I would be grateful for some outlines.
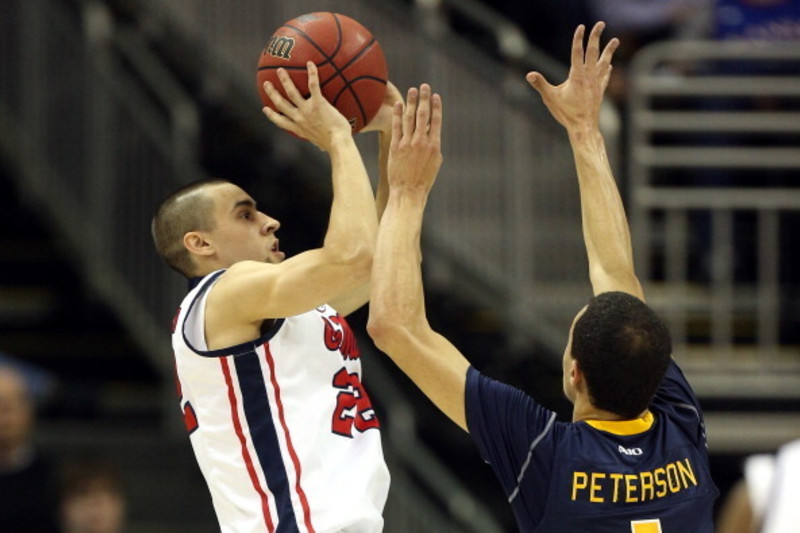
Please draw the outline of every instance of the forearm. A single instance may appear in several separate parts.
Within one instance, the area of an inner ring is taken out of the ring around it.
[[[630,233],[623,204],[609,162],[602,134],[595,126],[572,127],[568,131],[573,151],[579,181],[583,231],[589,263],[590,277],[595,295],[610,290],[619,290],[643,297],[641,287],[635,275]]]
[[[417,320],[425,318],[424,303],[421,274],[421,255],[419,247],[423,212],[425,207],[426,199],[424,194],[408,195],[397,193],[389,197],[385,214],[377,240],[372,278],[371,308],[373,316],[388,317],[395,324],[408,328]]]
[[[425,202],[424,193],[405,195],[391,193],[380,228],[373,269],[368,330],[374,341],[438,408],[463,429],[467,429],[464,408],[465,380],[469,363],[449,341],[432,330],[426,318],[421,269],[420,237],[422,218]]]
[[[379,152],[378,156],[379,164],[379,169],[378,184],[375,197],[375,202],[378,220],[381,220],[387,204],[389,191],[388,178],[388,163],[391,140],[391,133],[380,132],[378,141],[379,145]]]
[[[325,239],[325,247],[337,253],[346,253],[350,251],[373,250],[377,233],[377,217],[372,187],[357,147],[348,131],[347,135],[336,140],[329,152],[332,170],[333,197],[328,228]]]

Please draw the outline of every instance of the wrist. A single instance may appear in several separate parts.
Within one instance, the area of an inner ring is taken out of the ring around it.
[[[348,130],[340,129],[332,132],[329,139],[328,151],[332,155],[336,154],[340,152],[349,150],[356,146],[352,133]]]
[[[390,146],[392,138],[392,129],[386,130],[378,130],[378,140],[379,148],[383,150],[383,149],[388,150]]]
[[[604,148],[604,139],[597,125],[580,124],[580,125],[571,127],[567,129],[570,142],[575,148],[584,147],[589,147]]]
[[[410,206],[415,205],[424,207],[427,201],[429,190],[425,187],[413,185],[400,185],[394,184],[390,186],[389,197],[389,201],[396,203]]]

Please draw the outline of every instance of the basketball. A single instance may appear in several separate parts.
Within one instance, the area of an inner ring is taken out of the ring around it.
[[[307,98],[309,94],[306,63],[311,60],[318,67],[321,91],[324,96],[350,123],[354,134],[370,122],[380,108],[385,96],[388,77],[387,63],[381,47],[370,31],[354,19],[341,14],[328,12],[315,12],[299,16],[285,23],[273,33],[263,50],[259,59],[256,77],[258,92],[263,104],[276,109],[263,88],[265,81],[271,81],[282,96],[287,97],[277,76],[277,68],[284,67],[300,93]]]

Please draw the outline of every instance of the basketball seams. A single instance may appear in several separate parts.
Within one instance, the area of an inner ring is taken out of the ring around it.
[[[373,45],[377,43],[377,41],[374,37],[371,41],[365,44],[363,48],[356,54],[344,65],[340,69],[337,67],[339,74],[346,83],[331,101],[335,104],[345,90],[349,90],[354,100],[357,105],[362,116],[362,121],[366,124],[367,120],[366,113],[360,100],[357,94],[353,88],[353,82],[366,78],[381,79],[368,76],[364,76],[351,80],[344,75],[345,70],[352,65],[366,53]],[[386,84],[386,80],[381,80],[384,85]]]
[[[325,13],[326,17],[308,27],[302,19],[300,24],[294,24],[295,20],[285,23],[273,34],[297,40],[303,46],[312,46],[305,52],[307,59],[315,62],[320,71],[320,87],[325,95],[334,106],[343,105],[345,109],[349,107],[349,113],[354,113],[359,117],[358,121],[353,123],[353,127],[360,129],[367,123],[367,104],[371,111],[377,103],[373,96],[362,103],[360,92],[379,89],[368,89],[375,82],[385,87],[388,82],[385,75],[385,62],[380,46],[375,50],[377,39],[367,31],[367,35],[370,39],[355,54],[351,53],[354,43],[345,41],[348,31],[361,32],[355,28],[351,28],[351,20],[346,16],[335,13]],[[307,69],[295,61],[295,65],[282,65],[276,64],[260,65],[256,68],[260,76],[274,77],[274,73],[278,68],[283,68],[295,75]],[[383,71],[380,76],[373,72],[364,72],[365,68],[358,65],[362,61],[366,61],[365,65],[371,65],[375,62],[384,63]],[[340,66],[336,63],[337,56],[342,56],[347,62]],[[345,72],[354,70],[357,77],[349,79]],[[327,54],[322,45],[327,48],[334,44],[332,52]],[[351,95],[351,99],[341,99],[346,91]],[[324,76],[326,67],[333,71],[328,76]],[[330,94],[334,86],[338,86],[335,95]],[[314,52],[319,56],[319,62],[314,60]],[[316,24],[321,24],[318,32]],[[331,25],[335,23],[335,32]],[[320,33],[324,27],[326,33]],[[358,28],[359,21],[354,21]],[[336,85],[329,85],[335,81]],[[357,122],[363,124],[358,127]]]
[[[316,65],[319,67],[329,62],[333,65],[333,55],[329,56],[310,36],[300,29],[289,25],[285,25],[281,28],[287,28],[292,30],[314,47],[325,60]],[[341,32],[339,38],[336,49],[334,55],[339,49],[341,45]]]
[[[333,63],[333,59],[338,53],[341,49],[342,44],[344,39],[343,38],[343,32],[341,22],[339,18],[336,13],[331,13],[332,16],[335,22],[337,27],[338,37],[337,45],[331,57],[331,63]]]

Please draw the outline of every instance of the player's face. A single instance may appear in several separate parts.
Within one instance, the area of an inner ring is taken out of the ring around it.
[[[571,325],[569,333],[568,342],[563,355],[562,362],[562,372],[563,388],[565,396],[574,404],[576,392],[571,379],[574,367],[575,361],[572,355],[572,342],[575,325],[586,309],[584,306],[576,315]]]
[[[214,186],[209,192],[214,199],[214,210],[215,228],[208,234],[214,243],[219,259],[228,266],[238,262],[248,260],[272,263],[279,263],[285,258],[285,254],[279,250],[279,241],[275,234],[281,223],[256,209],[256,201],[236,185],[226,183]]]

